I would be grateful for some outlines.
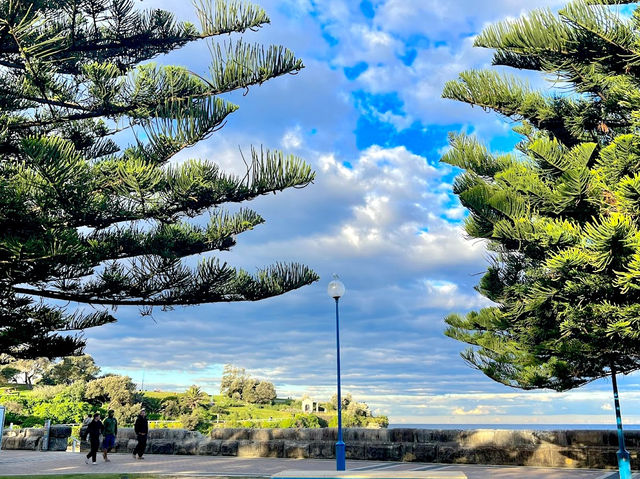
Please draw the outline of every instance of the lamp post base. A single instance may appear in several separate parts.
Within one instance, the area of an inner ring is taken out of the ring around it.
[[[347,470],[346,469],[345,443],[342,441],[338,441],[336,444],[336,470],[341,471]]]
[[[631,473],[630,460],[630,455],[628,451],[624,450],[620,450],[615,454],[617,454],[619,469],[619,479],[631,479],[632,475]]]

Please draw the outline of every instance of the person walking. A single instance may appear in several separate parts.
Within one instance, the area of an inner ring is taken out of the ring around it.
[[[138,443],[133,451],[133,457],[136,458],[136,454],[138,459],[143,459],[143,455],[145,451],[147,439],[148,431],[148,422],[145,409],[142,409],[135,422],[134,426],[134,430],[137,436]]]
[[[117,421],[114,416],[114,410],[108,410],[108,416],[104,422],[104,437],[102,446],[103,448],[103,458],[105,462],[110,462],[107,456],[111,449],[115,447],[115,443],[117,432]]]
[[[92,460],[92,465],[96,465],[96,455],[98,450],[100,446],[100,435],[104,429],[104,426],[100,419],[100,413],[95,413],[91,422],[87,426],[87,434],[89,439],[90,445],[90,450],[86,457],[85,462],[87,465],[90,457]]]

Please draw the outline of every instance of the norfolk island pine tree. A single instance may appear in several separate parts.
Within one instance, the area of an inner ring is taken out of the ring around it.
[[[475,46],[495,49],[493,64],[543,73],[557,88],[548,92],[536,91],[517,77],[488,70],[463,72],[457,80],[446,83],[442,96],[494,111],[518,123],[513,129],[522,136],[514,154],[493,155],[474,138],[463,134],[450,135],[450,149],[440,160],[463,170],[454,183],[454,192],[469,213],[464,225],[468,237],[485,240],[492,262],[475,289],[496,304],[464,315],[448,315],[446,335],[471,345],[462,355],[468,363],[496,381],[515,388],[569,390],[607,376],[612,378],[620,447],[618,454],[620,477],[630,478],[629,454],[625,451],[617,392],[616,373],[628,374],[640,368],[640,11],[636,8],[631,17],[621,16],[613,5],[636,3],[627,1],[580,0],[569,3],[557,13],[539,9],[516,21],[506,21],[486,28],[476,39]]]
[[[212,160],[171,163],[177,153],[217,132],[237,106],[220,97],[226,93],[251,87],[279,76],[300,71],[304,64],[282,46],[263,47],[226,35],[258,29],[270,21],[261,7],[238,1],[202,0],[194,4],[201,26],[175,21],[171,13],[159,10],[137,11],[133,0],[0,0],[0,313],[0,350],[14,359],[78,355],[86,344],[80,331],[116,320],[110,312],[119,306],[133,305],[148,313],[149,308],[236,301],[254,301],[282,294],[318,280],[317,275],[305,265],[277,263],[251,274],[216,260],[208,253],[228,250],[235,245],[235,236],[264,222],[257,213],[244,208],[233,214],[225,211],[222,204],[246,202],[260,195],[307,186],[315,178],[311,168],[298,158],[263,149],[252,150],[244,178],[224,173]],[[158,65],[148,60],[194,41],[210,42],[211,62],[208,76],[199,76],[183,67]],[[125,148],[118,144],[118,134],[135,138]],[[196,268],[186,265],[186,256],[201,255]],[[59,302],[91,306],[70,311]],[[211,216],[205,227],[199,221],[207,212]]]

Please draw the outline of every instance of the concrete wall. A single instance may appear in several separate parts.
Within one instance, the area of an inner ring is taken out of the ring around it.
[[[23,428],[25,429],[7,430],[3,430],[2,441],[2,449],[41,450],[42,441],[44,434],[44,428]],[[49,441],[47,450],[54,451],[65,451],[67,448],[68,437],[71,436],[71,426],[53,425],[50,429]]]
[[[565,431],[382,429],[345,428],[344,433],[347,458],[371,460],[493,464],[600,468],[616,467],[617,436],[614,430],[604,431],[569,430]],[[333,458],[337,433],[335,428],[318,429],[214,429],[209,436],[180,429],[150,429],[147,447],[147,454],[189,454],[252,457]],[[25,429],[18,431],[4,431],[3,449],[39,449],[43,429]],[[628,431],[625,435],[633,469],[640,469],[640,431]],[[119,428],[116,444],[116,452],[131,453],[137,442],[132,428]],[[64,450],[71,429],[65,426],[52,426],[51,450]],[[84,441],[82,446],[85,450],[89,444]]]

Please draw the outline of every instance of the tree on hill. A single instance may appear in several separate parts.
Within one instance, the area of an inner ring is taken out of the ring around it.
[[[8,383],[13,380],[14,380],[16,376],[20,373],[20,370],[16,368],[10,366],[6,366],[0,369],[0,379],[1,377],[4,383]]]
[[[113,409],[117,420],[122,424],[131,424],[140,411],[142,398],[136,391],[136,386],[128,376],[112,375],[108,375],[86,383],[85,398],[94,405],[106,409]]]
[[[31,386],[45,375],[51,365],[50,361],[46,358],[36,358],[38,359],[26,360],[17,360],[8,363],[9,367],[18,370],[18,375],[22,377],[25,384]]]
[[[308,185],[315,175],[299,158],[264,149],[252,150],[244,177],[227,174],[211,161],[192,160],[170,163],[176,154],[217,132],[238,107],[220,96],[235,90],[243,91],[279,76],[300,71],[304,65],[288,50],[279,46],[262,47],[241,40],[210,41],[211,63],[208,76],[198,75],[183,67],[159,65],[148,60],[194,41],[257,29],[270,21],[261,7],[229,0],[196,1],[200,29],[188,22],[176,22],[171,13],[159,10],[137,11],[134,0],[0,0],[0,295],[0,350],[16,359],[79,355],[85,342],[81,336],[70,333],[116,321],[107,309],[132,304],[148,315],[150,308],[220,302],[262,300],[315,282],[318,276],[304,265],[279,263],[251,274],[220,262],[206,253],[233,248],[238,234],[254,228],[264,221],[257,213],[244,208],[233,214],[221,208],[223,204],[245,202],[265,194]],[[99,309],[70,310],[60,305],[66,302],[91,305]],[[183,262],[183,257],[203,254],[194,269]],[[208,223],[189,221],[208,213]]]
[[[341,395],[342,409],[346,409],[353,402],[353,398],[351,393],[346,393]],[[337,410],[338,405],[337,394],[333,394],[328,404],[333,410]]]
[[[210,400],[209,395],[205,392],[201,390],[197,385],[191,385],[180,398],[180,403],[183,408],[184,409],[190,412],[194,411],[199,407],[204,405],[208,405]]]
[[[180,413],[180,404],[177,396],[170,396],[162,399],[162,407],[161,409],[163,419],[169,419],[177,417]]]
[[[244,382],[242,389],[242,400],[243,400],[249,403],[256,403],[257,401],[256,388],[259,383],[256,379],[252,378],[247,378]]]
[[[45,384],[64,384],[69,385],[76,381],[92,381],[100,372],[100,368],[96,365],[92,356],[88,355],[76,356],[66,357],[52,365],[44,374],[41,382]]]
[[[447,319],[447,335],[471,345],[462,358],[497,382],[522,389],[549,388],[562,392],[611,375],[618,418],[616,374],[633,372],[640,367],[640,178],[640,61],[640,12],[637,8],[631,18],[618,16],[608,5],[636,3],[618,0],[581,0],[572,2],[555,14],[548,10],[535,11],[524,18],[491,26],[476,38],[476,46],[495,49],[494,64],[542,72],[562,84],[563,92],[546,93],[534,90],[522,80],[490,71],[469,71],[446,85],[442,96],[495,111],[520,123],[515,129],[522,137],[515,154],[493,155],[475,139],[464,135],[451,135],[451,149],[441,160],[464,170],[455,180],[454,192],[470,213],[464,226],[469,237],[485,239],[493,260],[476,289],[496,305]],[[619,420],[621,478],[629,466]]]
[[[261,381],[256,385],[255,390],[256,402],[262,404],[271,404],[276,399],[277,395],[275,387],[272,382],[265,381]]]
[[[267,381],[261,381],[255,378],[248,376],[244,368],[236,367],[230,364],[224,365],[223,375],[221,379],[220,392],[224,396],[234,399],[242,400],[251,403],[256,403],[265,404],[273,401],[277,396],[274,384]]]
[[[244,383],[247,376],[244,368],[235,367],[233,364],[225,364],[223,370],[220,386],[220,393],[224,396],[232,398],[236,392],[240,396],[241,396]]]

